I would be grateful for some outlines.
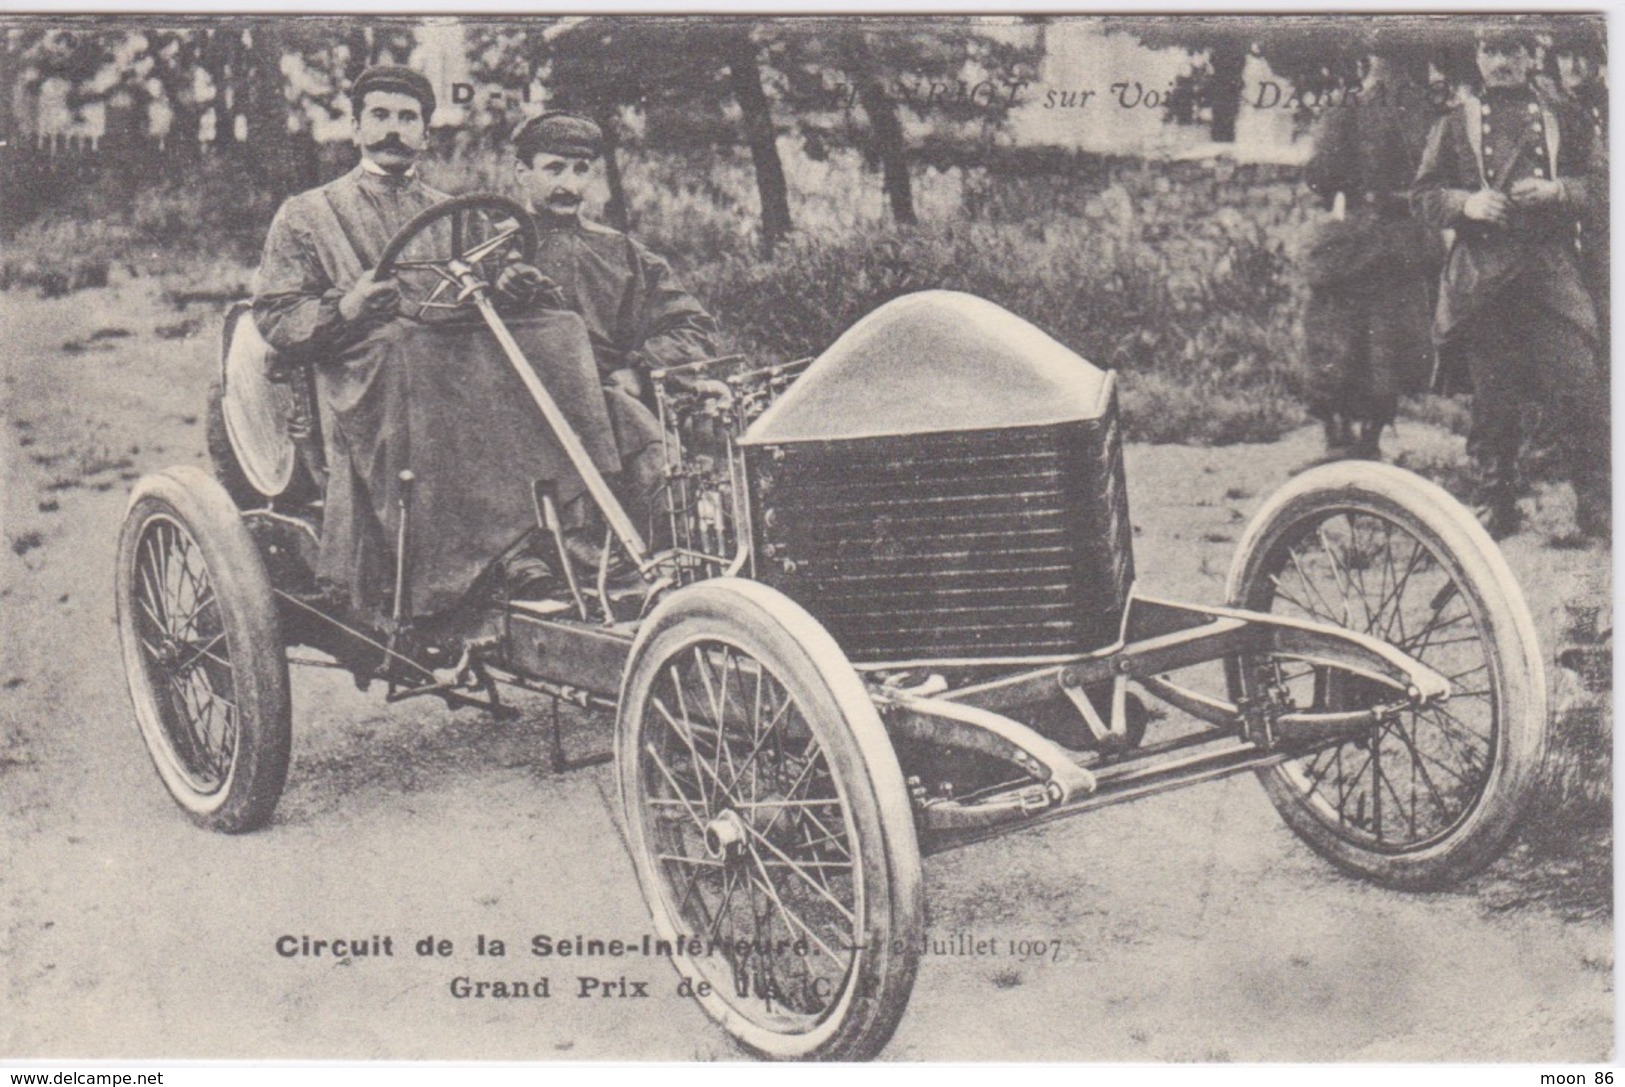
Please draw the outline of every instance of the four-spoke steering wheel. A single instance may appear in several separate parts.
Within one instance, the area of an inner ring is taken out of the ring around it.
[[[446,200],[419,213],[405,223],[388,242],[374,272],[376,279],[394,275],[401,286],[401,315],[424,323],[439,324],[468,317],[472,299],[458,264],[486,284],[494,284],[501,270],[512,261],[533,262],[537,246],[537,232],[530,214],[516,201],[493,193],[474,193]]]

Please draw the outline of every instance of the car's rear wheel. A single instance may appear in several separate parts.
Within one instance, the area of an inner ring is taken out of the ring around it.
[[[1260,772],[1268,795],[1288,825],[1315,850],[1344,869],[1392,886],[1434,888],[1477,872],[1501,853],[1526,805],[1543,757],[1548,717],[1544,674],[1534,625],[1516,582],[1497,548],[1469,513],[1437,486],[1392,466],[1343,461],[1302,474],[1269,501],[1248,527],[1230,571],[1228,598],[1239,607],[1337,625],[1387,641],[1450,679],[1454,690],[1445,703],[1405,711],[1355,736]],[[1243,657],[1230,665],[1232,694],[1241,699],[1266,699],[1270,690],[1285,691],[1297,707],[1328,711],[1366,708],[1392,699],[1391,691],[1323,663]]]
[[[116,576],[117,619],[126,676],[139,729],[161,780],[179,805],[200,825],[228,833],[252,830],[268,821],[285,783],[291,744],[287,665],[274,598],[259,553],[225,490],[199,469],[184,465],[142,478],[135,486],[119,541]]]
[[[641,629],[619,705],[616,757],[631,854],[659,936],[673,942],[675,961],[701,1006],[747,1049],[770,1058],[854,1060],[872,1057],[889,1039],[907,1004],[919,957],[923,915],[919,849],[900,769],[873,704],[831,637],[800,607],[766,585],[719,578],[677,591],[657,609]]]

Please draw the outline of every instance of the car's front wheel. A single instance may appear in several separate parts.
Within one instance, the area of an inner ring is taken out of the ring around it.
[[[1272,497],[1247,529],[1230,571],[1228,598],[1237,606],[1340,626],[1388,642],[1445,676],[1453,686],[1449,700],[1399,712],[1356,735],[1260,772],[1266,792],[1288,825],[1313,849],[1344,869],[1399,888],[1433,888],[1463,878],[1490,863],[1504,848],[1531,794],[1546,744],[1547,708],[1544,673],[1532,618],[1501,553],[1472,516],[1442,489],[1396,467],[1351,460],[1305,472]],[[1234,697],[1257,700],[1282,691],[1299,707],[1329,712],[1368,708],[1391,699],[1391,693],[1350,673],[1316,661],[1242,657],[1229,666]]]
[[[871,1057],[887,1042],[907,1005],[921,949],[923,905],[919,849],[901,771],[872,701],[830,635],[800,607],[773,589],[749,581],[718,579],[679,590],[657,608],[641,629],[622,694],[616,736],[616,758],[631,854],[659,936],[672,942],[673,958],[701,1006],[745,1047],[762,1056],[783,1059],[859,1060]]]

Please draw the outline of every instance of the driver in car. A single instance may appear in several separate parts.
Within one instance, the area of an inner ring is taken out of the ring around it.
[[[405,308],[400,278],[373,272],[387,247],[415,215],[447,199],[416,176],[436,98],[427,79],[409,68],[382,65],[362,72],[350,91],[360,165],[334,182],[290,198],[274,217],[254,284],[253,319],[264,339],[283,359],[312,366],[328,468],[316,574],[323,603],[376,627],[412,623],[424,647],[484,638],[497,576],[526,578],[523,561],[513,570],[515,546],[535,524],[535,497],[523,481],[549,481],[563,509],[580,505],[581,484],[487,330],[476,322],[428,325]],[[622,470],[607,420],[601,383],[583,334],[576,349],[554,350],[558,323],[543,312],[527,329],[512,329],[538,367],[599,471],[609,478]]]
[[[376,279],[371,271],[393,234],[416,214],[448,197],[420,181],[416,166],[437,101],[429,80],[414,70],[396,66],[375,66],[362,72],[350,89],[355,141],[362,155],[359,165],[338,180],[285,201],[272,222],[254,285],[253,319],[264,338],[275,350],[293,356],[343,350],[380,322],[396,315],[401,298],[394,278]]]

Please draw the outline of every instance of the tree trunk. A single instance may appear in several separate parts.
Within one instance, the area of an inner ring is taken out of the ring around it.
[[[249,70],[243,107],[247,128],[246,158],[253,176],[278,203],[295,189],[298,171],[288,130],[289,111],[281,68],[282,52],[281,33],[272,26],[258,22],[252,29],[252,42],[248,57]]]
[[[746,142],[751,152],[761,207],[761,244],[764,257],[770,257],[776,246],[792,229],[786,178],[776,144],[776,132],[768,100],[763,90],[756,48],[748,33],[740,35],[729,44],[727,61],[733,94],[741,109]]]
[[[0,34],[0,139],[4,139],[6,148],[18,148],[20,134],[14,109],[14,95],[17,91],[19,82],[18,49],[14,40],[14,32]]]
[[[350,86],[372,61],[372,47],[369,38],[369,30],[364,22],[357,20],[346,27],[344,33],[347,54],[343,74],[343,80],[346,87]]]
[[[912,185],[902,127],[896,106],[878,79],[866,75],[860,84],[859,99],[869,119],[872,143],[882,166],[883,190],[887,197],[894,221],[901,226],[911,226],[917,223],[912,200]]]
[[[1217,142],[1233,143],[1236,138],[1236,129],[1244,87],[1244,72],[1248,49],[1245,42],[1237,41],[1214,47],[1210,54],[1211,73],[1208,91],[1211,113],[1211,138]]]
[[[15,32],[0,33],[0,140],[4,140],[4,150],[0,152],[0,192],[6,193],[6,199],[0,202],[0,227],[9,230],[31,216],[31,207],[35,200],[33,186],[20,183],[27,176],[21,166],[24,155],[32,157],[33,125],[29,125],[28,139],[26,143],[14,107],[14,92],[19,91],[18,50],[14,37]],[[32,95],[18,94],[17,98],[27,107],[33,100]]]
[[[103,182],[111,187],[123,199],[131,199],[142,182],[155,174],[153,163],[154,144],[145,138],[144,126],[145,114],[137,109],[129,94],[120,92],[105,103],[103,132],[100,141],[98,157],[104,165],[100,171]]]
[[[618,157],[618,138],[617,119],[613,110],[599,110],[596,121],[604,134],[604,151],[605,177],[609,192],[609,199],[605,207],[605,217],[609,225],[623,232],[629,230],[629,209]]]
[[[233,58],[241,52],[241,31],[205,30],[199,50],[198,64],[208,76],[214,97],[202,109],[212,110],[214,120],[212,146],[214,150],[233,160],[236,156],[234,110],[242,105],[239,97],[233,104],[228,104],[228,98],[234,97],[234,70],[240,63],[234,65]]]
[[[202,111],[197,104],[189,99],[183,100],[178,94],[171,97],[172,114],[169,127],[164,137],[165,157],[173,162],[189,164],[195,162],[200,153],[199,133],[201,124]]]

